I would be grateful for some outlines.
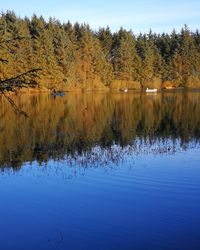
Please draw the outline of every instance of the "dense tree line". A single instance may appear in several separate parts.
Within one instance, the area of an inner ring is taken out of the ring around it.
[[[9,12],[0,14],[0,41],[12,40],[12,43],[5,44],[0,47],[0,81],[30,70],[36,68],[42,68],[38,82],[40,86],[49,88],[70,86],[89,87],[108,86],[113,88],[122,86],[135,88],[175,86],[178,87],[200,87],[200,35],[199,31],[193,32],[185,25],[178,34],[175,30],[170,34],[156,34],[151,31],[147,34],[134,35],[132,31],[128,31],[122,28],[118,32],[112,33],[109,28],[101,28],[97,31],[92,31],[89,25],[76,23],[73,25],[69,22],[61,24],[58,20],[51,18],[47,21],[41,16],[37,17],[35,14],[31,19],[27,18],[19,18],[13,12]]]

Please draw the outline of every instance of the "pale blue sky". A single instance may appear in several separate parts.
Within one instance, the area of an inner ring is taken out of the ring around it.
[[[169,32],[174,28],[178,31],[185,23],[192,29],[200,28],[200,0],[123,0],[100,0],[102,1],[94,0],[69,0],[0,0],[0,10],[4,11],[7,10],[14,10],[16,14],[22,17],[26,16],[31,17],[33,13],[40,15],[42,14],[47,20],[49,16],[55,17],[63,22],[69,20],[72,22],[88,22],[93,29],[97,29],[99,26],[104,27],[109,25],[114,32],[122,26],[127,29],[131,29],[136,33],[143,32],[147,32],[150,28],[154,31],[159,32]]]

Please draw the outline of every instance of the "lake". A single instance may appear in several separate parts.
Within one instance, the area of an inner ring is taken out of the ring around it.
[[[9,249],[111,249],[200,249],[200,93],[159,93],[155,94],[127,93],[68,93],[63,97],[53,97],[48,94],[13,96],[14,102],[29,116],[17,115],[9,103],[1,95],[0,100],[0,243],[0,249],[4,250]]]

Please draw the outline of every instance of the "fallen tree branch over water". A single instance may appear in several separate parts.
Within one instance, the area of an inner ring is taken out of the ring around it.
[[[32,87],[36,87],[37,85],[36,79],[40,76],[37,73],[43,69],[39,68],[34,68],[36,69],[31,69],[27,71],[12,77],[4,79],[0,79],[0,92],[11,105],[15,113],[28,117],[27,113],[21,110],[15,103],[12,98],[7,95],[6,92],[9,91],[13,91],[13,92],[20,88],[24,87],[25,88]],[[0,48],[5,49],[9,52],[9,44],[10,44],[15,41],[20,41],[28,38],[19,36],[9,39],[0,41]],[[8,60],[4,59],[5,58],[0,58],[0,63],[8,63]]]
[[[1,93],[3,91],[9,90],[7,91],[12,91],[15,89],[13,88],[28,87],[34,87],[38,84],[37,83],[35,80],[35,78],[38,78],[39,76],[37,73],[37,72],[43,70],[40,68],[35,68],[37,69],[32,69],[13,77],[2,80],[0,80],[0,89]]]
[[[40,76],[37,73],[37,72],[43,70],[39,68],[37,69],[32,69],[26,72],[22,73],[18,75],[7,79],[1,80],[0,81],[0,94],[2,94],[11,105],[15,113],[28,117],[27,113],[20,109],[15,103],[12,98],[7,95],[6,92],[9,91],[14,91],[18,88],[26,87],[26,88],[30,87],[34,87],[37,86],[37,82],[34,80]]]

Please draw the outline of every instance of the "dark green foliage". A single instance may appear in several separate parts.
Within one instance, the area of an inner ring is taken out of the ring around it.
[[[99,29],[96,33],[91,30],[89,26],[85,24],[81,25],[77,23],[73,25],[69,22],[63,24],[52,18],[47,21],[42,17],[34,15],[31,19],[25,18],[23,19],[16,17],[15,13],[9,11],[0,15],[0,81],[22,73],[34,68],[42,68],[42,72],[38,84],[42,87],[54,88],[57,86],[67,86],[71,85],[84,87],[87,86],[93,87],[98,82],[107,86],[115,80],[123,82],[137,82],[143,88],[155,86],[160,87],[164,87],[166,82],[172,86],[181,87],[200,87],[200,34],[198,30],[194,33],[190,31],[186,24],[179,34],[174,29],[171,34],[155,34],[151,31],[147,34],[142,34],[135,36],[131,31],[127,31],[122,28],[117,32],[113,34],[108,27]],[[13,42],[6,43],[4,42],[11,40]]]

